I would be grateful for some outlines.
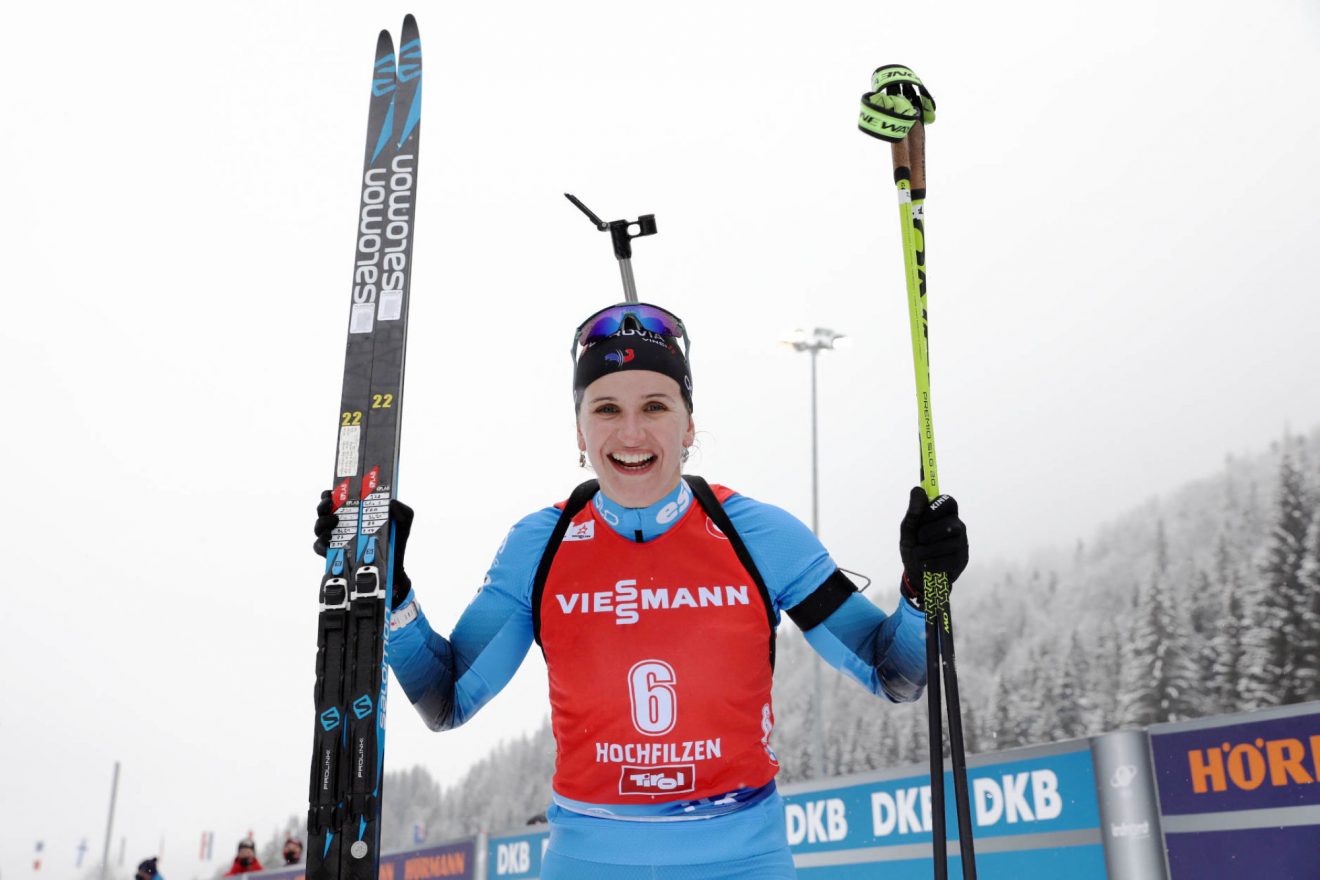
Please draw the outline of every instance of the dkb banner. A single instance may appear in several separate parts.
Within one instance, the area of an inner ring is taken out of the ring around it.
[[[497,836],[490,836],[487,846],[487,879],[492,880],[536,880],[540,874],[543,855],[549,840],[548,831],[538,833]]]
[[[968,769],[978,874],[979,878],[1065,877],[1075,880],[1105,880],[1106,870],[1094,767],[1089,740],[1080,740],[968,757]],[[883,876],[888,880],[928,880],[932,873],[930,777],[925,766],[911,765],[897,769],[784,787],[788,837],[801,880],[848,880]],[[944,783],[950,856],[958,854],[956,813],[951,771],[946,771]],[[958,858],[950,858],[950,876],[962,874]]]
[[[1150,736],[1169,865],[1174,880],[1185,878],[1312,878],[1320,876],[1320,703],[1314,702],[1241,714],[1152,726]]]

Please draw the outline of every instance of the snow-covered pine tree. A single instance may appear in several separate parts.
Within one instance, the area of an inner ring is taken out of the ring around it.
[[[1195,670],[1189,659],[1185,625],[1180,618],[1172,585],[1165,575],[1152,574],[1141,593],[1122,675],[1120,722],[1122,726],[1139,726],[1188,718],[1195,714]]]
[[[905,756],[905,763],[920,763],[928,760],[929,724],[926,704],[924,700],[905,706],[904,709],[908,714],[907,750]],[[947,746],[943,749],[947,755]]]
[[[1309,594],[1309,606],[1299,622],[1298,646],[1299,678],[1299,692],[1302,700],[1320,700],[1320,505],[1313,503],[1311,508],[1311,522],[1305,538],[1303,559],[1299,572],[1299,578],[1305,591]],[[1311,497],[1313,502],[1317,499],[1314,493]]]
[[[1165,575],[1169,567],[1169,546],[1164,518],[1160,515],[1156,520],[1156,532],[1154,544],[1155,570],[1157,576]]]
[[[1125,642],[1118,623],[1113,615],[1103,615],[1096,631],[1095,663],[1092,671],[1091,696],[1093,707],[1092,730],[1112,730],[1121,725],[1121,704],[1120,697],[1125,649]]]
[[[1086,686],[1091,678],[1089,658],[1081,643],[1077,630],[1073,629],[1070,634],[1068,648],[1056,681],[1053,699],[1056,707],[1057,726],[1056,731],[1057,739],[1069,739],[1087,735],[1090,731],[1088,722],[1091,709],[1091,699]]]
[[[1242,690],[1245,676],[1243,635],[1250,614],[1244,605],[1244,596],[1238,562],[1232,556],[1230,540],[1222,531],[1216,542],[1214,561],[1207,589],[1211,596],[1218,602],[1219,612],[1215,617],[1211,636],[1205,641],[1208,651],[1206,694],[1208,712],[1217,713],[1239,712],[1244,703]]]
[[[1255,584],[1258,604],[1246,642],[1247,657],[1246,696],[1250,707],[1280,705],[1302,701],[1311,693],[1316,670],[1314,663],[1307,667],[1307,633],[1314,625],[1314,597],[1302,578],[1306,536],[1313,517],[1302,475],[1296,466],[1292,439],[1286,436],[1280,453],[1277,492],[1273,513],[1273,525],[1261,553]]]
[[[880,710],[869,716],[854,712],[848,720],[848,725],[852,732],[845,773],[854,773],[877,769],[891,765],[894,733],[890,722],[891,712]]]
[[[972,754],[980,751],[980,741],[978,725],[980,714],[975,702],[964,697],[962,701],[961,709],[964,749],[965,754]]]
[[[1008,706],[1008,723],[1009,737],[1013,746],[1027,745],[1035,741],[1035,736],[1041,725],[1041,697],[1039,668],[1040,652],[1038,646],[1030,651],[1025,662],[1021,667],[1013,669],[1007,681],[1006,695]]]
[[[1017,695],[1022,708],[1016,724],[1018,739],[1022,744],[1053,741],[1058,739],[1058,708],[1053,699],[1060,671],[1060,653],[1050,642],[1044,642],[1034,647],[1029,653],[1026,667],[1022,672],[1023,685]]]
[[[1013,747],[1018,744],[1014,738],[1012,727],[1012,710],[1002,667],[997,670],[994,680],[991,719],[989,725],[991,750],[1000,750]]]
[[[430,831],[429,814],[440,795],[440,787],[427,769],[418,764],[406,770],[387,772],[383,783],[382,814],[382,850],[387,852],[414,846],[414,826],[419,822]]]

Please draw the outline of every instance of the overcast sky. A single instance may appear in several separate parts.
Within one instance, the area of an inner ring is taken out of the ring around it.
[[[572,190],[605,219],[655,212],[660,233],[635,245],[640,295],[676,310],[691,328],[700,452],[690,469],[810,518],[809,364],[776,342],[795,327],[826,326],[848,334],[853,346],[820,359],[821,533],[839,562],[880,578],[877,599],[892,606],[896,525],[916,473],[911,359],[888,148],[856,132],[857,100],[880,63],[910,64],[938,96],[940,119],[929,132],[927,225],[934,408],[943,486],[961,500],[974,554],[958,591],[977,589],[977,560],[1022,558],[1036,547],[1071,543],[1129,507],[1320,420],[1319,272],[1320,10],[1304,2],[957,2],[925,15],[916,4],[762,2],[371,4],[339,2],[190,4],[130,2],[10,5],[0,28],[3,292],[0,362],[9,407],[1,436],[10,497],[0,516],[10,544],[0,626],[1,877],[71,878],[79,839],[100,856],[113,761],[124,762],[112,854],[126,837],[128,866],[166,846],[161,869],[172,880],[210,874],[247,830],[264,839],[307,802],[318,561],[309,550],[314,502],[331,477],[371,57],[377,30],[417,13],[427,60],[400,495],[418,509],[409,568],[431,621],[447,631],[470,598],[510,522],[565,495],[578,479],[566,353],[572,329],[588,312],[622,297],[609,245],[560,195]],[[546,711],[544,668],[532,655],[515,683],[463,731],[431,735],[393,688],[387,767],[423,763],[450,782],[498,739],[536,726]],[[201,831],[215,831],[216,863],[195,861]],[[36,841],[47,845],[40,877],[30,867]]]

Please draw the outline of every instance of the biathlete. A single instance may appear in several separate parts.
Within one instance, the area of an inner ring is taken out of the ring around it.
[[[581,324],[573,339],[573,386],[580,460],[597,474],[562,503],[535,512],[513,525],[479,589],[448,639],[431,629],[402,566],[413,511],[394,501],[396,540],[389,664],[412,703],[432,730],[446,730],[465,723],[509,682],[534,641],[544,654],[557,759],[542,880],[776,880],[795,877],[776,777],[771,692],[776,626],[786,612],[825,660],[876,694],[898,703],[916,700],[925,686],[925,620],[916,590],[922,569],[947,572],[951,584],[968,564],[967,539],[955,502],[944,495],[933,505],[914,487],[900,530],[903,599],[889,616],[861,595],[809,529],[786,511],[681,473],[695,432],[687,331],[675,315],[653,305],[624,303],[599,311]],[[326,492],[315,528],[321,554],[337,520]]]

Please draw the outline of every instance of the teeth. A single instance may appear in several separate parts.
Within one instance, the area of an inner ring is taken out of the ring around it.
[[[627,453],[618,452],[610,454],[612,458],[622,464],[629,465],[638,465],[648,462],[654,458],[653,454],[641,453]]]

